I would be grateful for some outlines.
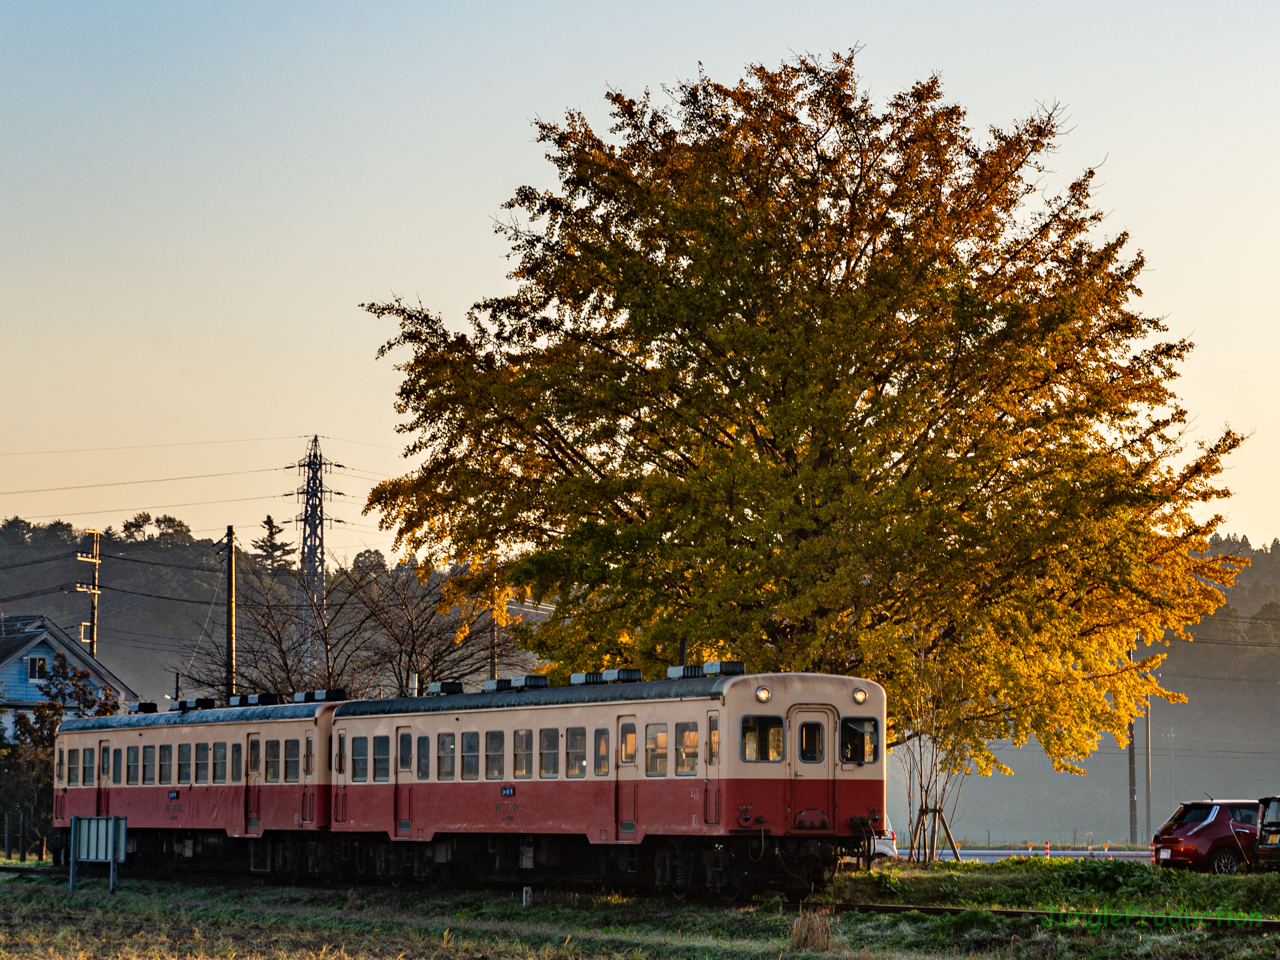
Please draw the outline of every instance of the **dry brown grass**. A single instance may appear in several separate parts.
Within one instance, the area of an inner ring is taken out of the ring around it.
[[[835,918],[830,912],[806,911],[802,909],[791,924],[790,941],[790,950],[797,951],[826,952],[831,950],[836,941],[834,935]]]

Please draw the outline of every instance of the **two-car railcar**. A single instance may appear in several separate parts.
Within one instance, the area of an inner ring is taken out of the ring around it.
[[[374,876],[431,882],[576,880],[614,884],[652,884],[680,895],[706,890],[733,897],[766,885],[799,895],[823,884],[840,852],[861,853],[881,824],[885,800],[884,691],[870,681],[814,673],[690,677],[650,682],[603,683],[392,699],[299,703],[67,720],[58,731],[55,766],[55,826],[68,828],[70,816],[127,816],[131,861],[144,867],[177,862],[258,872],[338,878]]]

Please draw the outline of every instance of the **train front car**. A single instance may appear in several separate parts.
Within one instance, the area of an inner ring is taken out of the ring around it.
[[[302,874],[324,846],[315,840],[329,826],[328,742],[333,704],[309,702],[300,703],[71,719],[61,723],[56,739],[54,766],[54,827],[60,831],[54,845],[65,850],[71,817],[126,817],[128,832],[127,865],[142,869],[171,865],[208,867],[234,872],[246,871]]]
[[[885,794],[885,762],[880,744],[886,716],[883,689],[868,681],[824,674],[735,674],[644,682],[599,682],[604,675],[580,675],[576,686],[345,703],[334,712],[333,862],[365,872],[440,882],[563,879],[657,887],[681,895],[706,891],[734,899],[756,889],[775,888],[797,897],[825,884],[840,853],[863,854],[881,825]]]

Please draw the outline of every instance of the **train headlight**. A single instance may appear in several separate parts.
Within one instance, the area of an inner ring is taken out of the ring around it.
[[[868,695],[866,690],[857,687],[853,692],[853,700],[860,705],[865,703]]]
[[[762,703],[767,703],[771,697],[771,693],[768,687],[764,686],[761,686],[756,689],[755,695],[757,700]]]

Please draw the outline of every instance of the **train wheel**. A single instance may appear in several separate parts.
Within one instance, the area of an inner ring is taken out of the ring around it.
[[[719,893],[722,899],[728,902],[742,902],[747,900],[751,897],[750,878],[742,871],[736,871],[720,886]]]

